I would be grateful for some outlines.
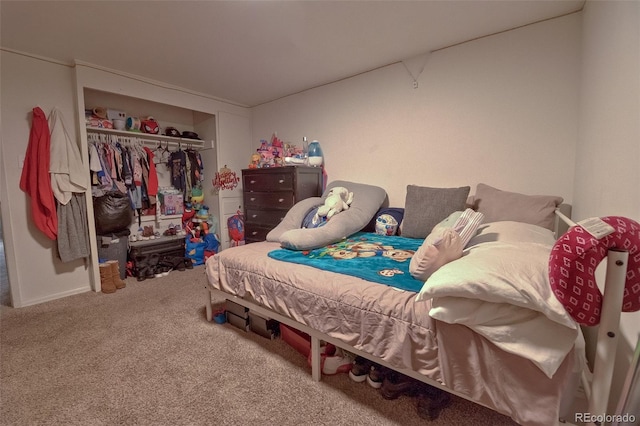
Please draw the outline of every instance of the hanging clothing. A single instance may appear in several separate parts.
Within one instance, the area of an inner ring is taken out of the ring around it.
[[[51,174],[51,183],[53,194],[59,203],[65,205],[69,202],[73,193],[84,193],[88,186],[88,181],[82,161],[80,152],[77,144],[72,141],[66,129],[62,113],[56,107],[50,112],[48,123],[51,134],[50,147],[50,160],[49,171]]]
[[[154,153],[148,147],[144,147],[145,152],[147,153],[149,170],[148,174],[147,191],[150,200],[150,204],[152,205],[156,204],[156,200],[158,192],[158,178],[155,164],[154,159]]]
[[[69,201],[66,205],[58,204],[57,215],[58,213],[58,236],[57,240],[58,254],[62,262],[69,262],[78,259],[90,256],[90,247],[85,195],[84,193],[73,193]]]
[[[186,160],[187,159],[186,155],[183,150],[179,150],[172,153],[169,160],[169,165],[171,172],[171,183],[173,187],[183,192],[183,194],[186,194],[186,180],[185,176]],[[185,196],[185,200],[187,199]]]
[[[20,181],[20,189],[29,195],[32,217],[36,226],[50,239],[55,241],[58,230],[57,214],[54,196],[51,185],[51,178],[49,173],[50,165],[50,147],[51,137],[46,117],[42,109],[36,106],[33,110],[31,130]]]

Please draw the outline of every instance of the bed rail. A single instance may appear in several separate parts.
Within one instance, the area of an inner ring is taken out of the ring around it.
[[[593,374],[589,374],[588,367],[582,371],[582,383],[588,403],[588,412],[591,418],[599,416],[604,416],[607,412],[610,396],[610,391],[615,363],[610,361],[615,360],[619,334],[619,326],[629,253],[625,251],[610,249],[608,252],[600,323],[597,335]],[[554,212],[558,218],[571,227],[579,225],[558,209]],[[585,424],[594,425],[593,421]]]

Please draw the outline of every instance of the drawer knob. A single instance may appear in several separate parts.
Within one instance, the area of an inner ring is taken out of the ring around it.
[[[280,179],[279,182],[281,184],[285,182],[284,179]]]
[[[250,201],[255,201],[256,199],[257,198],[254,197],[250,198]]]
[[[283,200],[285,199],[281,198],[277,200],[279,201],[277,202],[281,203],[285,201]]]
[[[253,214],[252,217],[252,218],[256,218],[258,215],[257,214]]]
[[[258,232],[257,231],[253,231],[252,233],[252,237],[253,236],[257,235]]]
[[[253,184],[257,182],[255,180],[251,180],[250,183]]]

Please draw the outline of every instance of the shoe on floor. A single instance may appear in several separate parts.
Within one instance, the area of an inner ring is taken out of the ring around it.
[[[324,358],[322,368],[322,373],[326,375],[333,375],[343,373],[347,373],[351,370],[353,363],[354,359],[354,355],[350,353],[339,348],[336,348],[335,354],[332,356],[328,355]]]
[[[388,374],[385,375],[380,391],[383,398],[390,400],[395,399],[404,394],[411,395],[417,393],[419,386],[419,382],[415,379],[397,372],[391,370]]]
[[[365,381],[368,375],[372,365],[372,362],[365,358],[357,355],[354,361],[349,372],[349,376],[353,381],[361,383]]]
[[[450,405],[451,401],[451,395],[447,392],[429,385],[423,384],[419,393],[416,404],[417,412],[420,418],[431,421],[436,420],[443,409]]]
[[[369,373],[366,378],[367,383],[372,387],[376,389],[380,389],[383,383],[384,378],[386,373],[391,370],[385,367],[375,363],[372,363]]]
[[[323,343],[320,348],[321,367],[321,371],[325,360],[327,356],[331,356],[335,355],[336,349],[335,345],[334,345],[330,343]],[[312,352],[310,351],[308,355],[307,360],[309,366],[312,366]]]

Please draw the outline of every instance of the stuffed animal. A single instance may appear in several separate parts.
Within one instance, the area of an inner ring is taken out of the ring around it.
[[[323,205],[319,207],[313,220],[314,225],[321,223],[324,220],[328,220],[336,214],[348,209],[353,200],[353,192],[349,192],[348,188],[342,187],[333,187],[329,192],[325,200]]]

